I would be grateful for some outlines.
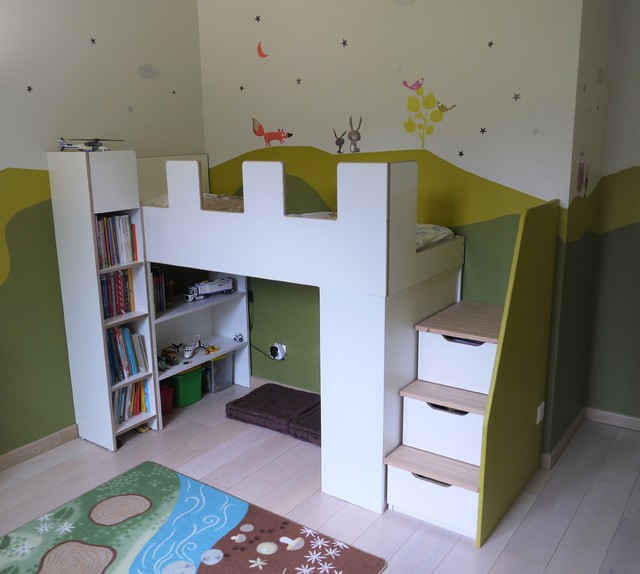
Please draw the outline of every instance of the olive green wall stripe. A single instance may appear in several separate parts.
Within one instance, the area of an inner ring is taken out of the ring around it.
[[[0,315],[3,325],[0,331],[0,347],[6,352],[0,364],[0,380],[2,384],[2,398],[0,402],[0,416],[3,428],[11,430],[0,434],[0,453],[5,453],[72,425],[75,420],[73,410],[62,306],[54,238],[51,204],[49,200],[20,211],[7,225],[7,239],[12,259],[11,274],[0,287]]]

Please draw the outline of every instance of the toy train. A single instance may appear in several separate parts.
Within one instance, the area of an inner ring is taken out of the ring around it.
[[[188,287],[185,292],[185,300],[189,302],[203,299],[216,294],[229,294],[234,292],[233,278],[225,277],[218,279],[198,282]]]

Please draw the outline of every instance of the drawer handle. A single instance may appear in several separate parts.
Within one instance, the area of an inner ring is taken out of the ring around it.
[[[484,342],[470,339],[445,335],[441,335],[446,341],[454,343],[467,345],[471,346],[478,347],[484,344]]]
[[[431,483],[437,486],[442,486],[440,487],[448,488],[452,486],[451,484],[437,480],[433,478],[422,475],[412,472],[412,475],[416,478],[423,481]]]
[[[459,416],[464,416],[470,413],[469,412],[442,405],[437,404],[429,402],[425,402],[429,407],[435,410]]]

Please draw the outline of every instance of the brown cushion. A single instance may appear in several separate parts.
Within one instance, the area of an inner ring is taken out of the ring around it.
[[[296,419],[320,403],[320,398],[318,394],[282,386],[272,383],[268,383],[253,390],[245,396],[227,403],[226,408],[226,417],[265,427],[282,433],[289,434],[289,425],[292,420]]]
[[[309,442],[318,446],[321,446],[321,410],[320,403],[306,412],[292,420],[289,424],[289,433],[292,437]]]

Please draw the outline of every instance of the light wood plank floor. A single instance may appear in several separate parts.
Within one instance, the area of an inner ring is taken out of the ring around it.
[[[387,559],[389,574],[433,573],[478,574],[591,574],[619,573],[637,574],[640,570],[640,433],[588,421],[584,423],[558,464],[550,471],[539,470],[482,549],[476,549],[472,540],[392,511],[380,516],[320,492],[320,448],[277,433],[224,418],[224,403],[247,392],[245,388],[233,387],[183,409],[175,409],[162,432],[129,433],[115,454],[78,438],[0,473],[0,536],[56,507],[147,459],[157,462]]]

